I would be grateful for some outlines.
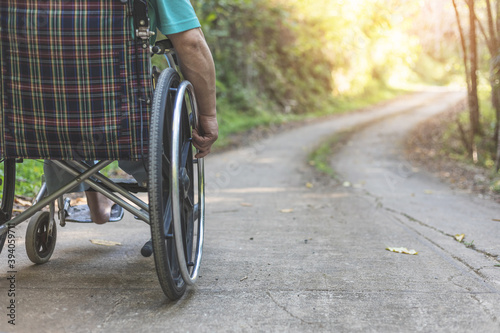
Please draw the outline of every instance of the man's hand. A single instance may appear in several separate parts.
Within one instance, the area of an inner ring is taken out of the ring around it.
[[[218,124],[217,120],[215,116],[207,116],[199,114],[198,117],[198,127],[193,130],[193,144],[199,151],[195,157],[197,158],[201,158],[209,154],[211,149],[212,144],[217,140],[218,136]]]
[[[185,78],[192,83],[194,88],[198,107],[198,123],[197,128],[193,130],[193,144],[199,151],[196,155],[196,159],[206,156],[210,151],[211,146],[218,139],[218,127],[216,115],[216,90],[215,69],[213,59],[201,29],[198,28],[167,36],[172,42],[180,60],[181,70]]]

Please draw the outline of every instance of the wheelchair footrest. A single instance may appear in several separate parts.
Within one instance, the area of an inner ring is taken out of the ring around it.
[[[89,207],[86,205],[77,205],[75,206],[70,206],[66,211],[66,215],[65,222],[88,223],[93,223],[90,213]],[[123,208],[117,204],[114,204],[111,209],[111,213],[109,222],[118,222],[123,218],[124,212]]]

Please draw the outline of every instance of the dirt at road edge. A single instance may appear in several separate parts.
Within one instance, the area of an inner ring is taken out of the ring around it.
[[[450,123],[454,121],[456,114],[462,111],[464,107],[463,103],[459,103],[452,109],[438,116],[427,120],[421,123],[412,130],[407,136],[404,145],[406,159],[416,166],[421,168],[436,175],[456,189],[473,193],[485,199],[490,199],[500,203],[500,193],[494,191],[492,184],[500,181],[500,175],[493,176],[491,170],[470,164],[458,161],[450,157],[445,151],[442,139],[443,135]],[[461,145],[460,141],[451,144]]]

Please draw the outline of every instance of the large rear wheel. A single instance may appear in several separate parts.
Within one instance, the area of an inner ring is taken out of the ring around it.
[[[157,273],[163,291],[171,300],[177,300],[185,293],[186,285],[194,283],[197,276],[201,258],[203,241],[204,197],[203,159],[194,160],[195,149],[192,144],[192,131],[197,124],[196,107],[192,86],[186,81],[181,83],[178,73],[172,69],[167,69],[161,73],[157,81],[151,116],[149,156],[149,201],[153,251]]]

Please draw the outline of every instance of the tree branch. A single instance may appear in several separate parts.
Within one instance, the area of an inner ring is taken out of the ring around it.
[[[498,41],[494,26],[492,9],[490,0],[486,0],[487,11],[488,25],[489,30],[490,34],[490,39],[492,44],[493,50],[494,48],[495,52],[498,44]]]
[[[463,146],[466,149],[467,153],[469,156],[471,158],[473,154],[472,147],[472,146],[469,142],[466,132],[458,116],[455,119]]]
[[[487,0],[488,14],[488,20],[489,26],[488,24],[490,34],[488,35],[481,22],[477,16],[475,12],[473,13],[475,21],[478,25],[482,35],[485,40],[488,50],[493,57],[496,53],[496,46],[495,46],[497,43],[496,39],[496,35],[493,26],[493,22],[490,2],[491,1]],[[465,1],[469,7],[470,6],[468,1],[466,0]]]
[[[495,54],[495,51],[496,49],[494,45],[495,45],[493,39],[488,36],[482,24],[477,17],[478,16],[474,14],[475,18],[475,20],[477,23],[482,34],[484,38],[488,49],[491,55]]]
[[[500,18],[500,0],[496,0],[496,28],[497,34],[500,33]]]
[[[465,72],[466,76],[466,80],[468,91],[470,91],[470,78],[468,66],[468,56],[465,38],[461,22],[460,17],[457,6],[455,0],[452,0],[452,1],[456,16],[457,24],[459,32],[460,38],[463,54],[463,59]]]

